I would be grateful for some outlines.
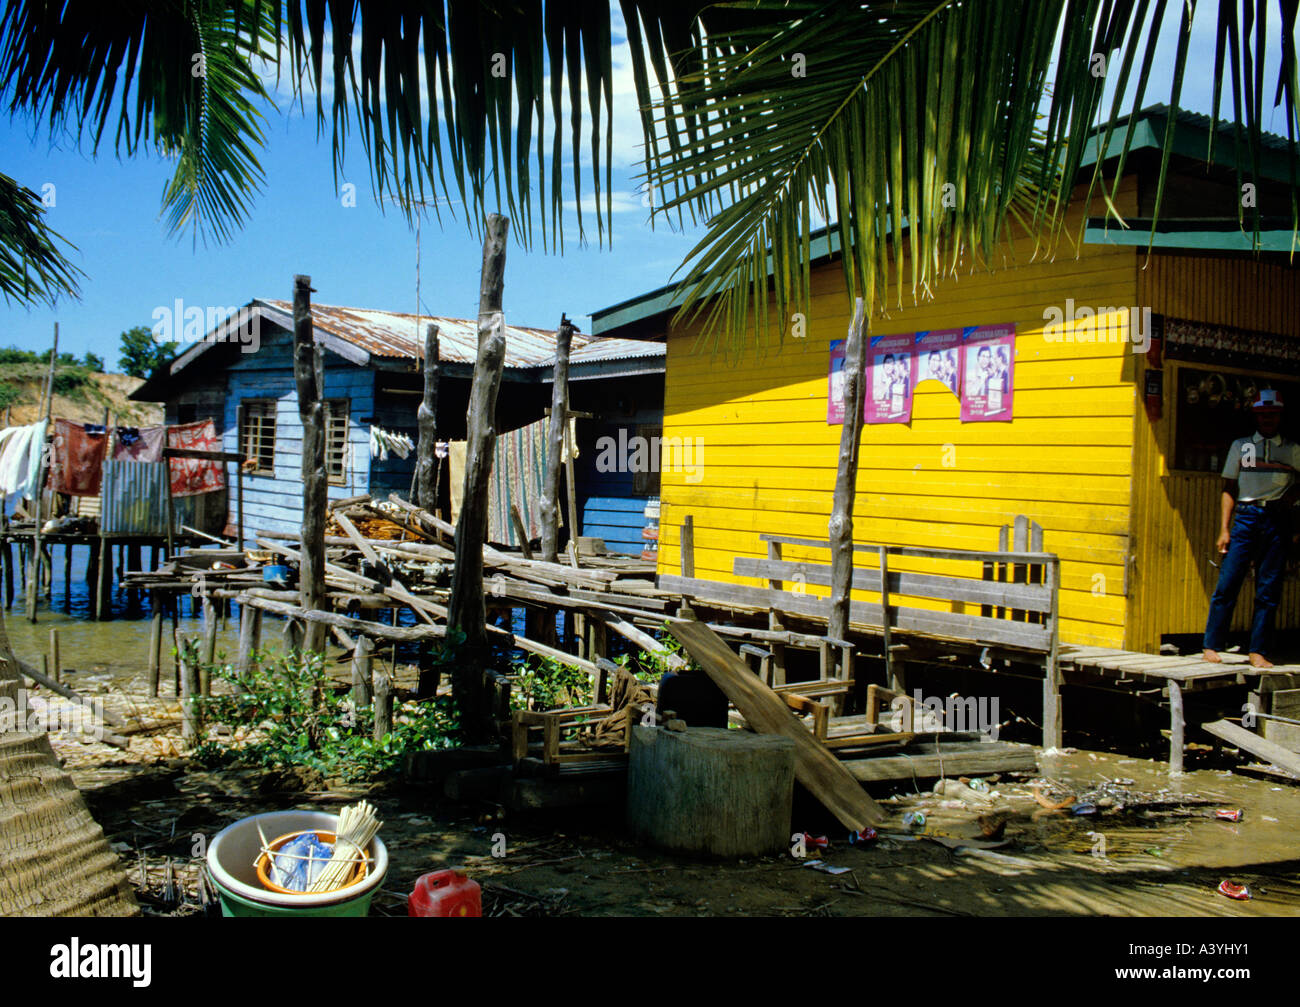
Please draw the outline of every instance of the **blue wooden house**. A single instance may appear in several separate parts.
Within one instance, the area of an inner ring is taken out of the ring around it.
[[[292,304],[285,301],[259,298],[224,313],[226,318],[156,371],[131,397],[163,403],[168,424],[212,418],[225,451],[244,455],[244,522],[247,541],[258,531],[297,534],[301,525],[301,430],[293,372]],[[381,431],[417,440],[416,413],[424,387],[419,352],[428,322],[439,326],[438,439],[464,439],[469,388],[477,349],[476,321],[313,304],[313,331],[324,352],[324,398],[327,404],[327,466],[331,499],[367,494],[381,500],[393,493],[410,494],[416,456],[372,455],[372,437]],[[583,534],[601,537],[613,551],[641,552],[646,502],[658,496],[657,476],[628,472],[625,466],[598,466],[597,443],[620,430],[655,431],[662,425],[664,346],[637,340],[598,338],[574,334],[570,367],[570,408],[592,416],[578,422],[579,461],[574,472]],[[555,344],[554,331],[508,325],[506,360],[498,403],[497,430],[510,430],[541,419],[551,402]],[[202,509],[206,532],[233,534],[236,520],[234,493],[225,493]],[[445,468],[441,480],[444,502],[449,481]]]

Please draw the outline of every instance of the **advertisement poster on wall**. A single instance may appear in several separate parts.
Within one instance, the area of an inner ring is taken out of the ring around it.
[[[982,421],[1010,421],[1012,417],[1014,360],[1015,356],[1015,329],[1013,324],[967,327],[962,332],[961,420],[965,422]]]
[[[844,405],[845,385],[844,380],[845,340],[832,340],[830,344],[830,358],[828,376],[828,396],[827,425],[842,424],[844,419]]]
[[[916,358],[913,352],[913,335],[908,334],[874,336],[870,338],[867,367],[867,387],[868,395],[865,407],[865,419],[867,423],[909,423],[911,419],[913,391],[916,380]]]
[[[917,361],[918,381],[938,380],[956,397],[960,399],[961,348],[963,329],[947,329],[918,332],[915,336],[915,353]]]

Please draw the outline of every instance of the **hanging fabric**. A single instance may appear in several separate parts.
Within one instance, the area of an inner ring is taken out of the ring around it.
[[[218,463],[197,459],[169,458],[171,489],[173,497],[194,495],[221,490],[225,485],[223,466]],[[210,419],[167,428],[167,446],[171,448],[217,452],[222,448],[216,434],[214,422]]]
[[[0,493],[28,498],[33,496],[42,454],[44,450],[47,421],[42,420],[26,426],[7,428],[0,436]]]
[[[100,491],[103,466],[109,439],[106,427],[101,424],[83,424],[63,419],[56,420],[48,487],[56,492],[74,496],[97,496]]]
[[[517,506],[529,540],[540,538],[542,531],[540,504],[547,466],[549,418],[497,436],[488,497],[489,518],[488,541],[519,547],[511,516],[511,506]]]
[[[166,428],[160,425],[142,428],[122,426],[115,427],[115,441],[111,458],[116,461],[162,462],[166,436]]]
[[[370,426],[370,451],[371,457],[386,461],[390,453],[394,454],[401,459],[406,459],[415,448],[414,441],[407,435],[394,433],[377,426]]]

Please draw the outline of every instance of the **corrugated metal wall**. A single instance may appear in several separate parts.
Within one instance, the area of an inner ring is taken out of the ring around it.
[[[101,527],[106,535],[166,535],[168,530],[167,508],[168,502],[167,483],[168,475],[166,462],[109,461],[104,463],[101,497]]]

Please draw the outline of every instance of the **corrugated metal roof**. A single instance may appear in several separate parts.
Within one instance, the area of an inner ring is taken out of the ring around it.
[[[422,315],[312,303],[313,326],[351,344],[376,357],[394,359],[417,359],[425,328],[431,322],[439,327],[439,360],[473,365],[477,354],[478,337],[476,320]],[[516,368],[544,367],[553,365],[555,357],[555,331],[507,325],[505,366]],[[608,360],[664,355],[664,346],[625,339],[595,339],[580,333],[574,333],[570,360],[575,362]],[[254,302],[291,317],[293,304],[282,300],[259,298]]]

